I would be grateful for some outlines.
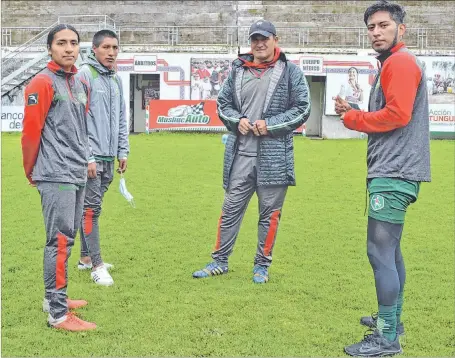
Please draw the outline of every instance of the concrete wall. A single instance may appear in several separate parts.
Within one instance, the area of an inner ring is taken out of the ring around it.
[[[258,18],[265,17],[279,26],[340,26],[347,27],[364,26],[363,19],[363,14],[365,10],[369,5],[375,3],[373,1],[256,1],[239,1],[239,9],[238,16],[240,25],[249,25],[251,21]],[[443,26],[454,27],[455,1],[398,1],[405,9],[407,13],[407,22],[410,27],[439,27]]]
[[[127,26],[141,28],[157,26],[171,26],[175,25],[186,26],[248,26],[257,19],[265,18],[274,22],[277,26],[302,27],[351,27],[364,26],[363,19],[364,9],[372,2],[358,1],[159,1],[110,1],[108,6],[105,1],[22,1],[2,0],[1,5],[2,26],[6,27],[29,26],[47,27],[57,21],[58,16],[92,14],[107,15],[113,19],[117,26],[123,27]],[[401,1],[408,14],[406,21],[409,27],[450,28],[449,34],[454,34],[455,1]],[[132,36],[135,43],[150,43],[150,33],[130,31],[125,34],[125,40]],[[200,33],[190,34],[186,36],[203,37],[214,36],[212,31],[207,31]],[[335,43],[342,40],[343,33],[341,33],[333,38],[327,39]],[[17,32],[14,37],[23,36],[25,41],[30,34]],[[327,36],[316,31],[309,36]],[[160,36],[168,36],[164,31]]]
[[[1,4],[2,12],[2,26],[48,26],[57,21],[57,16],[90,14],[97,15],[107,15],[114,19],[118,25],[134,25],[147,27],[165,25],[236,25],[236,1],[124,1],[82,1],[44,1],[40,0],[34,1],[19,1],[3,0]]]
[[[363,13],[366,7],[373,2],[359,1],[158,1],[110,1],[108,5],[105,1],[46,1],[2,0],[2,26],[48,26],[57,20],[57,16],[93,14],[107,15],[114,19],[117,24],[122,26],[135,24],[139,26],[180,25],[242,25],[246,26],[251,24],[255,19],[265,17],[280,26],[314,26],[318,25],[343,26],[363,26]],[[454,27],[455,1],[400,1],[407,11],[407,23],[412,27]]]

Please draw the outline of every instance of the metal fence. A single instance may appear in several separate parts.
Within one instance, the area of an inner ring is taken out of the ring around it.
[[[80,32],[81,40],[91,42],[91,38],[95,32],[103,28],[110,28],[118,33],[122,45],[188,46],[202,46],[207,45],[214,46],[249,47],[248,36],[249,27],[223,26],[172,26],[138,27],[128,26],[116,27],[114,21],[107,16],[93,16],[92,20],[90,16],[84,17],[84,23],[79,23],[75,17],[60,17],[59,22],[71,22]],[[365,27],[277,27],[280,46],[286,48],[369,48],[370,45]],[[405,35],[404,40],[409,48],[420,49],[455,50],[454,28],[408,28]],[[3,27],[1,40],[2,46],[17,46],[23,44],[46,28],[37,27]]]
[[[194,46],[201,45],[206,45],[237,46],[237,27],[221,26],[209,26],[205,27],[187,26],[162,26],[160,27],[121,27],[118,32],[120,39],[121,45],[167,45],[171,46],[176,45]]]
[[[40,52],[43,56],[47,54],[47,37],[49,32],[54,26],[64,23],[72,23],[75,28],[79,31],[81,37],[81,41],[91,41],[94,33],[104,28],[108,28],[116,30],[115,25],[112,19],[105,15],[89,15],[85,16],[59,16],[57,22],[46,28],[38,27],[8,27],[2,28],[2,46],[15,46],[14,50],[9,52],[3,51],[2,56],[1,69],[2,85],[14,78],[18,81],[17,77],[25,78],[29,67],[36,64],[33,61],[40,59],[40,56],[30,56],[30,53]],[[21,36],[28,37],[25,41]],[[83,18],[83,23],[78,21]],[[20,40],[16,42],[19,36]]]

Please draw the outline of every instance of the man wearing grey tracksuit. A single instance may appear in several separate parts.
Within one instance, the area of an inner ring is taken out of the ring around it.
[[[224,161],[223,186],[225,190],[225,198],[219,223],[216,244],[212,257],[214,261],[202,269],[193,273],[193,277],[201,278],[228,273],[228,258],[232,252],[244,214],[252,196],[256,191],[259,202],[258,242],[253,271],[253,282],[258,283],[268,282],[268,269],[272,260],[272,253],[285,196],[289,185],[295,185],[293,142],[293,131],[299,127],[308,119],[310,112],[310,102],[308,85],[301,70],[287,59],[278,47],[275,27],[269,21],[259,20],[250,27],[251,54],[243,55],[233,62],[231,73],[223,85],[218,98],[218,115],[230,132],[226,145]]]
[[[75,75],[77,71],[75,67],[67,72],[52,60],[41,73],[34,77],[25,90],[26,101],[21,142],[22,148],[24,170],[29,183],[36,186],[40,195],[46,233],[46,243],[44,251],[44,274],[45,296],[43,303],[43,310],[49,313],[48,324],[54,327],[70,330],[81,330],[62,326],[74,321],[68,310],[85,306],[88,302],[81,300],[70,300],[67,296],[67,265],[79,226],[82,214],[85,184],[87,179],[87,159],[89,155],[89,147],[86,124],[86,110],[87,104],[86,87]],[[88,322],[84,328],[93,329],[96,325]]]
[[[100,247],[99,220],[103,198],[113,179],[115,160],[116,156],[119,161],[119,169],[121,170],[122,163],[126,163],[127,156],[129,152],[128,133],[125,105],[120,77],[116,73],[112,66],[108,67],[99,62],[104,61],[103,52],[92,52],[80,70],[80,76],[89,83],[90,93],[90,104],[87,121],[89,139],[93,155],[89,160],[89,177],[87,183],[84,205],[84,210],[81,228],[81,260],[78,265],[79,269],[92,268],[92,277],[95,283],[102,285],[109,286],[113,284],[113,280],[107,270],[112,265],[103,263]],[[112,42],[114,49],[106,50],[105,53],[111,53],[111,58],[115,60],[118,49],[118,40],[113,32],[105,29],[94,35],[94,50],[104,51],[105,44]],[[90,165],[96,168],[96,174],[90,177]],[[84,263],[83,259],[90,256],[90,263]]]

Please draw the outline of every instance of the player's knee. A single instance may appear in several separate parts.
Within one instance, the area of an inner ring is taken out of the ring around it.
[[[367,255],[370,263],[373,269],[377,269],[379,266],[379,261],[377,257],[378,255],[378,251],[376,247],[373,242],[368,242],[367,245]]]

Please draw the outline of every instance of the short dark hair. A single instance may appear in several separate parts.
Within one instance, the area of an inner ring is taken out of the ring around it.
[[[404,19],[406,15],[406,12],[403,7],[398,4],[391,3],[385,0],[381,0],[367,8],[364,14],[364,19],[365,25],[368,25],[368,19],[375,13],[380,11],[384,11],[388,12],[397,25],[404,23]]]
[[[101,30],[96,33],[95,34],[92,41],[93,46],[98,47],[100,46],[103,41],[106,37],[111,38],[115,38],[119,43],[119,39],[118,36],[114,31],[106,29],[102,29],[104,30]]]
[[[63,30],[68,29],[74,32],[77,36],[78,44],[80,41],[80,37],[78,31],[72,26],[68,24],[59,24],[52,28],[48,34],[47,41],[47,45],[49,49],[50,49],[56,33],[57,33]]]

